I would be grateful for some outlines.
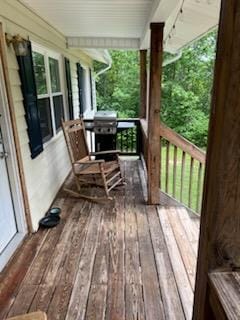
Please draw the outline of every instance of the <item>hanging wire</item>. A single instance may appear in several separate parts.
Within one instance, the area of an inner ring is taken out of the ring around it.
[[[167,39],[168,40],[169,40],[174,36],[176,35],[176,24],[180,16],[183,15],[183,9],[185,0],[182,0],[181,7],[180,5],[180,10],[179,10],[177,15],[176,16],[172,27],[168,34]]]
[[[176,29],[176,25],[178,21],[179,20],[180,20],[183,15],[183,11],[185,0],[182,0],[182,2],[179,10],[178,13],[175,18],[172,28],[171,28],[165,41],[166,44],[167,40],[169,43],[172,42],[172,38],[176,35],[177,30]],[[207,4],[211,4],[216,0],[205,0]],[[194,0],[198,3],[201,3],[201,0]]]

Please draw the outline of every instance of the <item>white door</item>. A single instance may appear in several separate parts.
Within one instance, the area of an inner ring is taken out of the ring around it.
[[[23,239],[27,231],[24,212],[24,207],[17,159],[10,115],[8,102],[3,74],[1,59],[0,60],[0,273]]]
[[[5,249],[16,233],[17,231],[14,208],[13,203],[10,185],[8,170],[7,163],[7,159],[8,155],[5,151],[3,137],[2,138],[1,121],[0,123],[0,255],[4,249]]]

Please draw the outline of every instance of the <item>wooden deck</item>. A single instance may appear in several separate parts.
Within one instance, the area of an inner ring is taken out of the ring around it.
[[[139,167],[139,161],[125,161],[123,165],[127,182],[127,186],[119,188],[115,195],[115,201],[104,205],[90,203],[86,201],[69,198],[64,192],[60,192],[54,204],[62,207],[62,221],[56,228],[40,231],[26,239],[20,249],[4,271],[0,275],[0,319],[37,310],[46,311],[49,320],[62,319],[110,319],[114,320],[167,319],[191,319],[199,226],[199,220],[191,217],[183,207],[149,206],[144,205],[143,189],[141,183],[143,175]]]

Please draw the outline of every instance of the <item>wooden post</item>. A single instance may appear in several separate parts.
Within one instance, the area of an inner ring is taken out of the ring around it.
[[[140,50],[140,107],[139,118],[146,118],[146,111],[147,93],[147,50]]]
[[[240,80],[240,0],[222,0],[218,40],[214,82],[208,146],[203,201],[201,218],[200,241],[198,260],[193,317],[194,320],[210,319],[210,315],[208,289],[208,272],[218,269],[223,270],[230,270],[236,268],[240,268],[240,92],[239,88]]]
[[[162,61],[163,57],[163,37],[164,23],[151,23],[150,27],[151,31],[150,63],[150,77],[149,100],[148,130],[148,160],[147,158],[148,166],[148,204],[159,204],[160,170],[160,125],[160,110],[161,88]]]

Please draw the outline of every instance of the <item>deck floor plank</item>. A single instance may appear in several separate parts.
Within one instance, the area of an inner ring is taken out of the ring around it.
[[[72,242],[75,235],[78,230],[79,216],[79,208],[76,204],[72,210],[71,208],[71,213],[69,212],[68,220],[66,222],[64,228],[47,267],[40,286],[39,287],[29,310],[32,312],[39,310],[47,312],[55,291],[60,282],[62,273],[66,273],[65,267],[64,263],[68,257],[68,254],[71,249]],[[81,206],[85,205],[82,201]]]
[[[112,225],[110,229],[109,243],[110,247],[109,276],[108,277],[108,294],[107,298],[106,319],[125,319],[125,229],[124,206],[124,197],[121,192],[119,196],[115,200],[115,205],[112,213],[113,217],[112,221]]]
[[[102,209],[100,205],[94,204],[91,211],[91,220],[89,224],[86,238],[85,245],[83,251],[78,268],[77,276],[76,277],[70,300],[67,313],[65,318],[71,320],[80,319],[84,319],[86,311],[88,296],[90,287],[94,261],[96,252],[98,238],[100,225],[101,225]]]
[[[64,272],[61,273],[61,277],[59,282],[54,292],[53,297],[50,303],[48,311],[48,315],[50,319],[62,320],[65,319],[66,314],[71,294],[73,288],[82,251],[83,251],[88,226],[91,207],[91,203],[84,202],[84,204],[80,204],[76,206],[79,216],[76,232],[74,233],[72,238],[70,242],[70,248],[66,259],[64,265]]]
[[[133,182],[135,193],[135,200],[137,223],[138,236],[139,242],[140,256],[142,275],[143,290],[144,296],[145,314],[147,320],[161,319],[165,319],[164,309],[160,291],[157,270],[156,268],[154,252],[152,243],[150,233],[146,210],[146,206],[143,200],[143,193],[142,188],[140,182],[140,178],[138,174],[135,178]]]
[[[152,206],[147,208],[148,218],[151,234],[156,261],[156,264],[158,273],[161,292],[163,303],[166,319],[171,320],[178,320],[185,319],[181,303],[181,300],[178,291],[176,282],[168,252],[158,217],[156,207]]]
[[[196,256],[191,244],[188,240],[188,238],[184,228],[178,219],[178,213],[175,208],[170,208],[167,212],[168,218],[172,228],[182,259],[183,263],[184,263],[188,278],[192,288],[193,291],[194,289],[195,284],[196,266]]]
[[[145,319],[145,314],[143,293],[141,267],[140,258],[139,243],[138,238],[136,213],[135,198],[135,182],[138,178],[138,173],[133,165],[130,172],[128,171],[126,188],[125,189],[125,261],[126,283],[126,319],[130,319],[139,320]]]
[[[180,219],[182,225],[187,235],[189,241],[192,246],[193,249],[196,256],[197,256],[198,252],[198,248],[199,232],[199,223],[198,226],[196,225],[195,221],[199,221],[199,219],[197,218],[191,219],[186,209],[184,208],[176,208],[175,212],[178,219]]]
[[[172,266],[177,285],[180,295],[185,315],[186,319],[188,320],[192,319],[193,293],[192,288],[181,256],[172,228],[167,214],[168,208],[166,207],[159,207],[158,210],[159,217],[164,235],[168,250],[171,261]]]
[[[122,166],[126,179],[126,185],[113,191],[114,201],[104,204],[98,204],[68,197],[61,191],[53,204],[62,207],[61,223],[55,228],[48,230],[41,230],[34,235],[28,237],[7,267],[0,275],[0,318],[5,319],[7,315],[12,316],[40,309],[46,312],[49,319],[54,320],[96,319],[103,320],[135,320],[190,319],[193,300],[193,274],[192,278],[192,286],[188,277],[196,260],[197,242],[199,233],[197,222],[188,215],[183,208],[174,207],[174,212],[168,212],[170,207],[147,206],[144,201],[143,192],[146,188],[142,172],[137,161],[124,161]]]

